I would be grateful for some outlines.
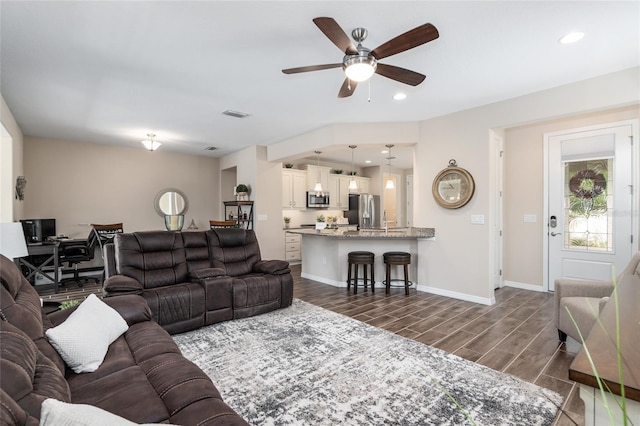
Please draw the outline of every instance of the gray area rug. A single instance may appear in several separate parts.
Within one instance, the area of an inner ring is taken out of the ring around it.
[[[224,400],[252,425],[453,425],[472,424],[446,394],[444,388],[478,425],[550,425],[563,398],[556,393],[445,352],[296,299],[291,307],[255,317],[221,323],[173,337],[185,356],[204,370],[220,390]]]

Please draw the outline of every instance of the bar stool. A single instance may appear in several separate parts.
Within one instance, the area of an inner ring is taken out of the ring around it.
[[[386,294],[390,294],[391,281],[403,281],[401,280],[391,280],[391,265],[402,265],[404,268],[404,280],[405,294],[409,296],[409,286],[413,284],[409,279],[408,266],[411,262],[411,254],[406,252],[387,252],[383,254],[383,259],[385,264],[386,274],[385,284],[386,288]]]
[[[375,292],[374,285],[375,287],[374,270],[374,253],[366,251],[354,251],[348,253],[348,268],[347,289],[350,289],[351,284],[353,281],[354,289],[354,294],[357,294],[358,280],[358,265],[363,265],[363,270],[364,278],[363,282],[365,291],[367,288],[367,280],[368,282],[367,268],[370,267],[371,285],[372,292]],[[352,265],[354,270],[354,276],[352,281]]]

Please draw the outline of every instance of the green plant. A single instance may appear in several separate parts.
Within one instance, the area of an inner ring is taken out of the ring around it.
[[[249,189],[247,185],[243,184],[238,184],[236,187],[236,193],[248,193],[249,191]]]
[[[286,168],[293,168],[294,164],[292,163],[285,163],[284,166]]]
[[[343,172],[343,170],[341,169],[334,169],[333,172],[335,174],[342,174]]]
[[[60,310],[64,310],[75,306],[80,304],[80,301],[78,300],[64,300],[60,305]]]
[[[283,219],[285,224],[289,224],[291,219],[290,217],[284,217]]]
[[[325,220],[325,216],[321,214],[318,214],[316,218],[316,222],[324,222]]]

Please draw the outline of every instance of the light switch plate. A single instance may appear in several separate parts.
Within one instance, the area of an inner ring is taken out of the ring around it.
[[[267,221],[267,215],[265,214],[260,214],[257,216],[257,220],[260,221]]]
[[[525,223],[533,223],[537,222],[537,216],[534,214],[525,214],[523,219]]]
[[[475,214],[477,215],[471,215],[471,224],[484,224],[485,222],[484,215],[479,215]]]

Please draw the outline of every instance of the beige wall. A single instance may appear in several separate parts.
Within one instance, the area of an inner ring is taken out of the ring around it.
[[[24,175],[23,164],[23,135],[11,111],[0,93],[0,121],[8,134],[2,134],[2,157],[0,161],[1,174],[0,187],[2,201],[0,215],[0,221],[5,222],[15,221],[23,218],[23,214],[24,202],[15,199],[14,194],[15,181],[18,176]],[[27,185],[26,192],[29,189]]]
[[[490,129],[499,129],[573,116],[638,104],[640,91],[639,68],[634,68],[496,103],[421,122],[420,140],[416,147],[414,175],[415,191],[414,222],[416,226],[432,226],[436,228],[436,241],[420,244],[421,265],[427,266],[419,271],[418,282],[427,284],[429,291],[484,303],[492,300],[497,263],[495,255],[497,248],[495,233],[497,229],[497,166],[495,149],[490,139]],[[436,204],[430,193],[433,178],[452,158],[473,175],[476,185],[476,193],[468,205],[456,210],[447,210]],[[470,224],[471,214],[484,216],[486,222],[482,225]],[[517,260],[527,264],[531,261],[522,257]],[[505,249],[504,257],[509,258],[512,254]]]
[[[30,218],[57,218],[57,232],[76,238],[85,238],[89,231],[89,224],[123,222],[125,231],[130,232],[145,230],[164,229],[164,221],[154,210],[154,198],[160,190],[170,187],[179,189],[185,193],[189,201],[189,209],[185,217],[185,228],[193,218],[200,229],[208,229],[208,220],[213,218],[221,203],[217,185],[219,173],[218,159],[159,151],[149,152],[140,147],[127,148],[88,143],[84,143],[25,137],[24,144],[24,156],[25,172],[28,182],[24,205],[24,216]]]
[[[635,106],[562,119],[506,129],[505,136],[504,228],[504,279],[512,285],[524,285],[543,286],[543,237],[546,230],[547,218],[543,216],[543,171],[544,161],[543,154],[545,133],[565,130],[618,121],[640,118],[640,109]],[[523,223],[524,214],[536,214],[537,223]]]

